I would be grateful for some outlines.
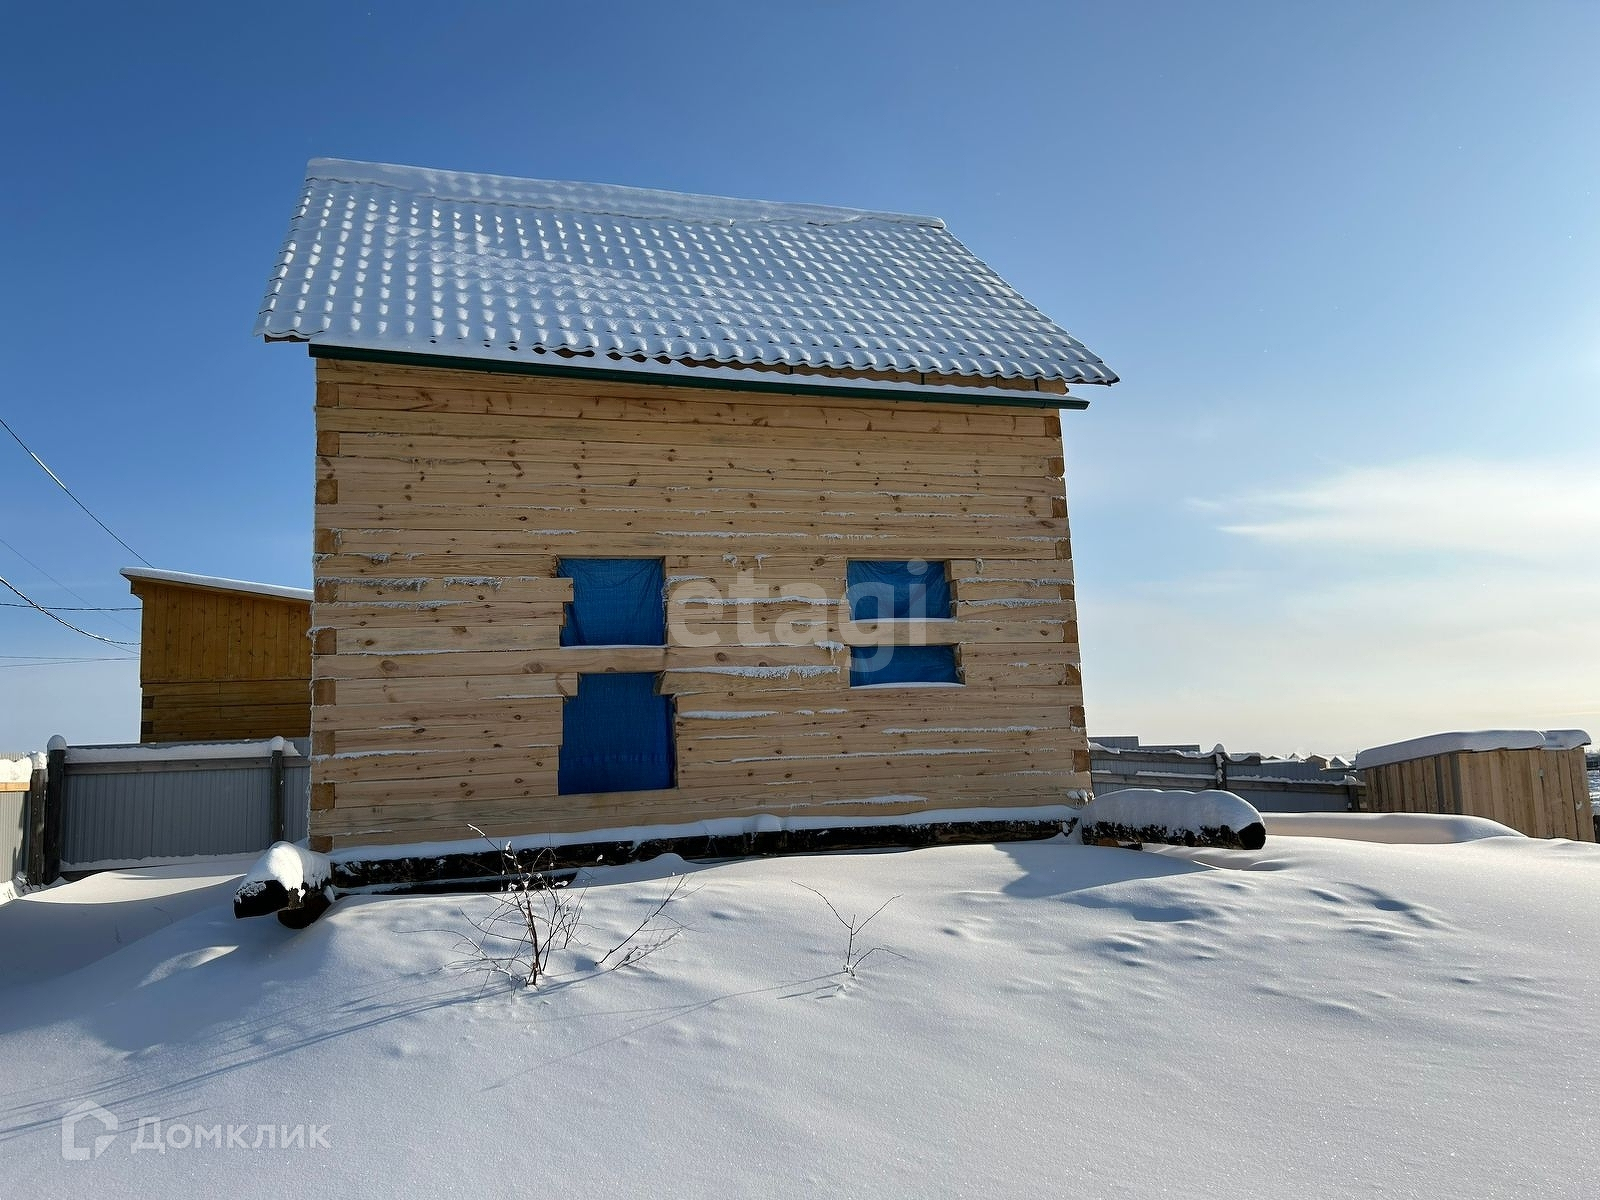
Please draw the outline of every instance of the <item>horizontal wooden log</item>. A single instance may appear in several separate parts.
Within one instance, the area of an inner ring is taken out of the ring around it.
[[[319,571],[316,600],[319,606],[326,603],[358,605],[417,604],[478,602],[495,605],[544,604],[560,605],[573,599],[573,587],[571,579],[548,577],[484,577],[468,579],[428,576],[395,579],[381,578],[337,579],[326,571]],[[553,555],[533,555],[527,561],[542,568],[546,576],[553,576],[557,562]]]
[[[506,800],[552,798],[557,794],[556,755],[548,755],[542,760],[532,760],[494,772],[459,773],[448,777],[401,779],[354,779],[335,782],[336,797],[333,812],[360,806],[381,807],[410,803],[422,806],[423,812],[432,804],[451,804],[476,799]],[[324,821],[318,819],[318,831],[323,832]],[[313,779],[323,783],[314,768]]]
[[[760,553],[762,546],[797,554],[833,553],[856,559],[937,560],[941,554],[992,551],[1050,561],[1066,540],[1046,534],[986,537],[958,532],[942,537],[936,527],[902,531],[889,530],[857,533],[795,531],[782,533],[658,529],[653,532],[587,532],[576,527],[552,527],[514,539],[503,537],[483,546],[420,538],[408,548],[355,552],[341,546],[337,553],[320,554],[314,565],[318,577],[392,577],[442,575],[488,575],[521,573],[536,554],[581,557],[657,557],[687,553]],[[526,540],[527,551],[518,548]]]
[[[548,744],[542,750],[517,747],[385,750],[376,752],[354,751],[339,755],[312,759],[315,782],[343,784],[348,781],[383,783],[418,780],[447,781],[452,784],[477,777],[544,776],[557,760],[556,747]]]
[[[375,587],[389,586],[392,595],[404,591],[417,580],[483,580],[499,577],[536,575],[542,570],[554,571],[557,555],[547,548],[541,551],[487,555],[418,554],[413,553],[361,555],[326,553],[314,557],[313,569],[318,588],[327,580],[344,588],[360,586],[360,580],[370,580]]]
[[[340,655],[359,654],[410,654],[426,652],[520,652],[541,651],[559,645],[562,623],[558,618],[488,626],[474,621],[454,624],[437,624],[424,628],[374,628],[340,629],[336,635],[336,653]],[[334,672],[319,667],[319,677],[337,677]]]
[[[338,407],[409,412],[448,412],[489,415],[540,415],[594,421],[648,420],[675,423],[751,426],[780,429],[934,432],[958,436],[1006,434],[1050,438],[1059,436],[1058,421],[1042,413],[942,406],[936,411],[922,411],[925,406],[878,402],[807,404],[788,398],[748,393],[726,401],[704,392],[691,396],[682,390],[664,395],[654,387],[561,391],[544,381],[530,387],[501,389],[438,379],[426,386],[408,375],[404,382],[379,384],[368,379],[339,386],[336,401]]]
[[[642,411],[632,420],[598,421],[533,411],[513,412],[421,411],[341,407],[317,413],[317,429],[339,432],[341,454],[349,453],[346,436],[381,434],[455,440],[468,443],[517,445],[530,438],[574,445],[626,447],[633,456],[681,453],[686,443],[698,450],[759,450],[765,453],[887,453],[964,459],[970,457],[975,446],[994,458],[1055,454],[1054,438],[1012,434],[991,428],[980,437],[896,428],[865,430],[742,425],[705,422],[692,423],[692,436],[686,436],[684,420],[652,420]]]
[[[329,730],[334,754],[400,750],[498,750],[543,748],[558,749],[563,738],[559,713],[553,722],[518,721],[512,718],[466,723],[432,720],[401,726]]]
[[[500,438],[378,432],[339,432],[339,458],[437,459],[473,462],[495,459],[552,464],[551,478],[560,478],[568,467],[607,464],[637,469],[645,463],[643,479],[648,480],[655,465],[712,471],[728,484],[765,478],[790,480],[820,476],[893,480],[918,473],[955,479],[994,477],[1039,480],[1060,478],[1060,459],[1048,456],[1049,446],[1025,453],[990,453],[970,444],[951,444],[949,453],[905,452],[893,446],[864,443],[859,449],[769,448],[756,441],[725,447],[702,447],[692,444],[644,445],[523,435]]]
[[[853,535],[870,533],[927,536],[930,532],[1001,540],[1034,537],[1065,538],[1064,524],[1056,518],[1014,513],[982,511],[948,515],[877,511],[846,512],[802,508],[754,510],[694,506],[650,508],[641,499],[636,505],[609,508],[577,505],[534,507],[484,502],[457,504],[383,503],[360,505],[342,503],[319,506],[317,528],[338,534],[329,549],[342,553],[391,552],[413,537],[420,551],[465,545],[494,551],[519,546],[553,528],[596,533],[746,532],[783,534],[800,533]]]
[[[466,456],[461,446],[430,446],[437,457],[405,452],[405,448],[385,443],[378,447],[386,453],[357,457],[323,455],[316,464],[318,479],[332,483],[337,496],[348,482],[359,490],[376,480],[394,485],[397,491],[403,489],[406,477],[418,475],[425,481],[474,481],[488,488],[524,482],[547,488],[606,487],[687,490],[793,489],[802,482],[835,491],[889,492],[936,497],[975,496],[1052,501],[1061,494],[1060,474],[1009,476],[971,472],[955,475],[934,468],[912,475],[879,467],[850,467],[834,464],[826,470],[798,472],[753,460],[683,465],[643,459],[616,463],[588,461],[527,460],[493,452]]]
[[[576,694],[578,674],[519,674],[507,676],[476,675],[406,679],[353,679],[320,681],[332,685],[338,705],[368,705],[389,703],[408,706],[431,703],[455,703],[487,700],[559,698]],[[325,701],[314,695],[319,705],[336,703],[332,698]]]
[[[565,606],[559,603],[412,601],[399,601],[379,604],[320,604],[317,610],[319,624],[343,631],[367,629],[412,629],[434,627],[470,626],[479,629],[553,623],[559,628],[565,617]]]
[[[1057,517],[1055,499],[1042,485],[1031,491],[993,491],[975,479],[952,491],[933,492],[852,486],[823,477],[807,488],[793,485],[811,481],[769,481],[763,486],[716,486],[675,476],[607,484],[530,476],[525,469],[470,463],[430,467],[406,460],[337,460],[330,461],[325,477],[338,481],[338,504],[364,506],[403,502],[431,506],[502,505],[521,508],[619,510],[631,507],[662,512],[702,510],[736,513],[879,513],[935,520],[986,515],[1046,519]]]
[[[1061,643],[1067,626],[1064,622],[1036,621],[1001,622],[977,620],[942,620],[908,621],[847,621],[840,624],[839,640],[850,646],[945,645],[974,643],[997,644]]]

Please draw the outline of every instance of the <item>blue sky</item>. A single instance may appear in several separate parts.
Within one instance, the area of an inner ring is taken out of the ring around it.
[[[285,15],[239,6],[14,5],[0,64],[8,133],[2,207],[7,284],[0,295],[0,414],[136,550],[156,566],[304,586],[310,579],[311,369],[302,349],[254,343],[248,334],[308,158],[322,155],[933,214],[1124,377],[1065,422],[1091,730],[1250,748],[1336,751],[1450,727],[1600,725],[1600,429],[1593,404],[1600,384],[1599,7],[1587,4],[742,4],[321,6]],[[23,656],[91,658],[117,653],[21,608],[0,610],[0,749],[137,737],[137,674],[132,660],[31,666]],[[0,434],[0,574],[47,605],[132,605],[117,569],[131,560]],[[138,613],[77,613],[86,629],[126,639]]]

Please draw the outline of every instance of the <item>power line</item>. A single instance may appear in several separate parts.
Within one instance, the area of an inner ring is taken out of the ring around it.
[[[101,528],[131,554],[147,566],[153,565],[129,545],[87,507],[49,467],[20,437],[1,417],[0,425],[55,483]]]
[[[89,611],[93,606],[90,600],[66,585],[2,538],[0,538],[0,544],[40,574],[73,597],[81,601],[84,606],[89,606],[79,611]],[[110,621],[132,632],[134,628],[121,618],[111,617]],[[61,611],[68,611],[60,606],[51,606]]]
[[[112,656],[110,657],[79,657],[23,662],[0,662],[0,669],[25,669],[84,663],[114,662],[129,663],[137,661],[136,656]]]
[[[60,612],[127,612],[138,611],[138,606],[120,607],[105,607],[93,606],[85,607],[63,606],[51,606],[53,611]],[[32,606],[16,602],[10,602],[0,601],[0,607],[28,608]]]
[[[10,662],[127,662],[126,656],[118,654],[117,658],[83,658],[82,654],[0,654],[0,658]]]
[[[18,589],[2,576],[0,576],[0,584],[16,595],[30,607],[37,610],[68,629],[97,641],[123,647],[137,647],[140,643],[123,641],[103,637],[80,628],[65,620],[44,606],[40,605]]]

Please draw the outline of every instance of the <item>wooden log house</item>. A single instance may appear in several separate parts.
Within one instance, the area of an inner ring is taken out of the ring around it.
[[[141,743],[306,737],[310,722],[310,592],[306,590],[131,566],[121,571],[141,605]]]
[[[305,341],[315,362],[317,455],[312,677],[313,848],[471,839],[470,824],[496,836],[693,825],[709,819],[808,816],[841,821],[970,809],[1013,810],[1085,800],[1090,788],[1059,411],[1086,406],[1068,387],[1116,381],[1104,364],[929,218],[314,159],[256,330],[269,341]]]

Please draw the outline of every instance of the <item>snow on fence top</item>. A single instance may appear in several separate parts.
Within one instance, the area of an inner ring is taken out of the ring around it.
[[[309,602],[314,597],[311,590],[150,568],[125,567],[119,573],[131,580],[148,580],[172,583],[224,591],[236,592]]]
[[[26,783],[30,781],[34,770],[43,766],[44,755],[36,753],[25,753],[15,754],[0,754],[0,783]]]
[[[286,758],[293,759],[301,756],[297,747],[287,739],[280,737],[260,740],[184,743],[129,744],[104,746],[70,747],[65,750],[66,761],[73,764],[104,763],[207,761],[230,759],[266,759],[276,750],[282,750]]]
[[[1354,766],[1360,770],[1449,753],[1506,750],[1568,750],[1590,744],[1589,734],[1581,730],[1536,731],[1532,730],[1492,730],[1488,731],[1459,731],[1425,736],[1363,750],[1357,755]]]
[[[795,366],[1113,384],[1117,378],[1096,355],[1024,299],[934,218],[692,195],[617,186],[532,180],[331,159],[312,159],[296,214],[269,283],[255,333],[336,347],[519,361],[554,360],[568,366],[655,367],[670,363]]]

